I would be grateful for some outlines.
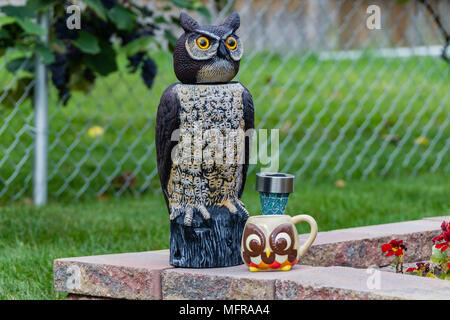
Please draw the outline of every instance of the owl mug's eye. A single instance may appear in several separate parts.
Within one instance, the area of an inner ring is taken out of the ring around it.
[[[199,36],[201,37],[197,38],[196,42],[199,48],[202,48],[200,49],[205,50],[209,48],[210,44],[209,39],[203,36]]]
[[[275,239],[275,246],[280,250],[284,250],[291,247],[291,239],[289,235],[285,232],[282,232],[278,234]]]
[[[256,234],[252,234],[248,236],[246,240],[246,245],[249,250],[254,252],[255,251],[259,250],[259,248],[261,245],[261,241],[259,237]]]
[[[237,46],[237,42],[235,38],[231,36],[229,36],[228,38],[227,36],[226,42],[225,40],[226,46],[229,48],[227,49],[234,50]]]

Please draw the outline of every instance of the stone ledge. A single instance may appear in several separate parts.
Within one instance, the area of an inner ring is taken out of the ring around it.
[[[422,219],[424,220],[428,220],[437,221],[441,223],[443,222],[441,221],[448,221],[446,222],[450,221],[450,216],[439,216],[437,217],[427,217]]]
[[[284,272],[250,272],[246,266],[241,265],[227,268],[193,269],[177,268],[166,270],[162,273],[162,298],[167,300],[180,299],[192,299],[196,300],[213,299],[235,299],[250,300],[254,299],[263,300],[271,300],[275,299],[275,282]],[[299,272],[313,267],[296,265],[295,272]],[[294,269],[288,272],[289,273],[294,272]],[[209,294],[205,295],[206,291]]]
[[[315,300],[319,299],[342,300],[390,299],[433,300],[450,299],[450,282],[441,280],[393,273],[389,272],[378,271],[376,276],[379,280],[379,287],[376,286],[376,281],[370,281],[375,273],[370,273],[366,270],[346,267],[314,267],[302,272],[295,273],[291,276],[282,276],[276,280],[275,285],[276,299],[291,300]],[[371,288],[368,286],[374,286],[375,288]]]
[[[422,220],[320,232],[315,243],[294,269],[288,272],[263,272],[251,273],[245,266],[211,269],[190,269],[174,268],[169,265],[169,250],[58,259],[54,261],[54,286],[56,291],[69,292],[74,299],[83,296],[109,298],[140,299],[341,299],[450,299],[450,283],[442,280],[421,278],[408,275],[400,275],[381,271],[382,284],[380,290],[369,290],[366,283],[370,275],[364,270],[354,268],[365,268],[372,265],[388,265],[393,260],[381,256],[380,245],[396,237],[403,239],[409,248],[405,257],[405,262],[427,260],[431,252],[431,238],[439,233],[441,222],[450,218],[444,217],[426,218]]]
[[[161,299],[161,270],[173,268],[169,265],[169,250],[147,252],[118,254],[83,257],[58,259],[54,261],[54,287],[56,291],[61,291],[81,295],[100,297],[131,299]]]
[[[431,254],[431,239],[439,233],[441,224],[443,220],[450,221],[450,216],[443,216],[411,221],[344,229],[342,229],[319,233],[312,247],[308,251],[299,261],[300,264],[319,266],[347,266],[357,268],[366,268],[373,265],[383,266],[390,264],[392,259],[388,257],[383,257],[380,253],[381,245],[395,238],[400,238],[406,243],[408,250],[404,258],[404,262],[415,262],[424,260],[428,260]],[[299,236],[302,243],[306,239],[308,235],[304,234]]]
[[[401,275],[388,272],[379,271],[379,289],[370,289],[367,282],[371,275],[366,270],[346,267],[323,267],[297,266],[288,272],[260,272],[250,273],[245,266],[237,266],[228,268],[214,269],[175,269],[165,270],[162,275],[162,299],[186,299],[201,300],[206,299],[239,300],[243,299],[252,300],[281,299],[286,300],[331,299],[450,299],[450,284],[443,280],[415,277],[410,275]]]
[[[67,295],[66,300],[116,300],[115,298],[99,297],[86,295],[72,294],[68,294],[68,297]]]

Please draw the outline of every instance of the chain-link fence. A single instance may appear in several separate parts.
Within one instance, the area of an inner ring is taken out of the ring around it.
[[[245,46],[245,53],[237,79],[249,89],[254,98],[257,128],[280,129],[280,171],[294,173],[303,180],[318,181],[333,179],[362,179],[381,176],[412,175],[431,172],[449,172],[450,122],[450,84],[449,65],[440,57],[443,39],[430,14],[418,0],[401,5],[394,1],[304,0],[240,0],[236,1],[212,0],[207,3],[213,17],[212,22],[221,22],[233,8],[240,13],[242,22],[239,34]],[[54,89],[50,88],[48,146],[48,191],[51,198],[76,198],[108,195],[139,194],[159,191],[154,141],[155,114],[160,96],[168,84],[175,82],[170,52],[155,49],[152,55],[159,67],[153,90],[146,89],[138,75],[126,73],[126,59],[118,58],[119,72],[97,81],[95,87],[87,94],[74,94],[67,106],[59,105]],[[0,63],[0,79],[3,90],[0,96],[0,202],[31,197],[33,182],[33,164],[35,125],[32,98],[34,83],[25,81],[5,71],[5,59]],[[446,27],[450,31],[450,1],[436,1],[432,3]],[[366,11],[371,4],[380,8],[380,29],[368,28],[368,19],[374,19],[375,11]],[[258,168],[253,166],[248,174],[253,175]],[[155,1],[142,1],[153,7]]]

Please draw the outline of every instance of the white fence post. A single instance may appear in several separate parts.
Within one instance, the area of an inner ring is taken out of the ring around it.
[[[36,54],[35,61],[35,76],[34,99],[35,123],[35,136],[34,157],[33,180],[33,198],[35,205],[40,206],[47,204],[47,163],[48,141],[48,92],[47,69],[40,56]],[[48,34],[49,12],[40,14],[39,19],[39,24],[45,30],[45,34],[40,38],[44,43],[48,43]]]

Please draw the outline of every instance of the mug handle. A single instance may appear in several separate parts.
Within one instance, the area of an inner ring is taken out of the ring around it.
[[[311,229],[310,234],[306,242],[301,246],[300,247],[298,257],[299,258],[308,250],[314,241],[317,235],[318,231],[318,227],[316,222],[314,218],[308,215],[298,215],[291,218],[291,223],[296,224],[299,222],[307,222],[310,226]]]

